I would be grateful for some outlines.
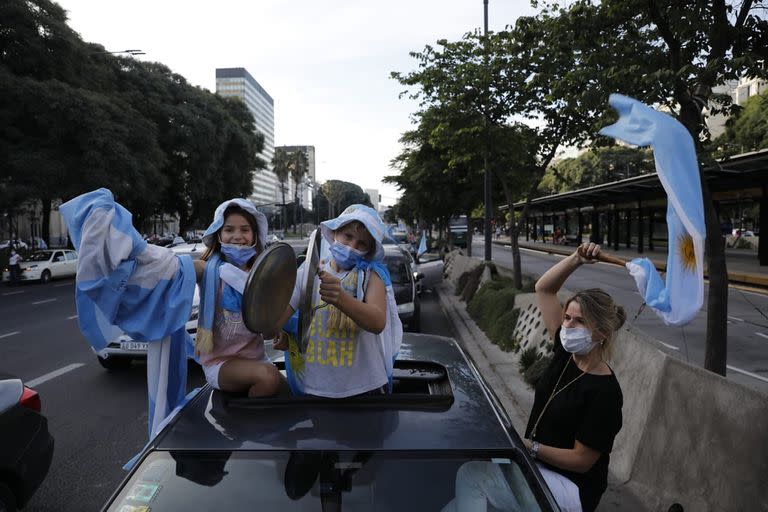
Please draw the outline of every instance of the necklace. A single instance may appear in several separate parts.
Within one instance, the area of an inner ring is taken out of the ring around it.
[[[586,374],[589,369],[584,370],[576,377],[563,386],[561,389],[557,389],[564,374],[570,363],[573,358],[571,355],[566,363],[556,383],[550,396],[539,415],[531,431],[531,440],[535,439],[538,425],[547,408],[554,398],[558,394]]]

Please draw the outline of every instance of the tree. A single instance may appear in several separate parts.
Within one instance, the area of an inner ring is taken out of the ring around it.
[[[640,150],[623,146],[610,146],[594,148],[584,152],[577,157],[561,160],[551,165],[540,182],[539,191],[545,194],[551,194],[590,187],[601,184],[620,180],[648,173],[656,172],[652,152],[648,150]]]
[[[285,232],[286,226],[285,221],[286,217],[285,208],[285,198],[286,186],[291,170],[291,157],[284,147],[277,147],[275,151],[272,161],[273,170],[279,182],[282,195],[282,228]]]
[[[651,105],[663,105],[686,127],[696,143],[700,155],[704,160],[703,144],[708,138],[703,112],[707,105],[711,114],[733,110],[728,97],[712,93],[715,87],[742,76],[765,77],[768,72],[762,64],[768,55],[768,22],[755,11],[766,8],[766,2],[749,0],[739,3],[718,0],[677,3],[654,0],[611,0],[598,2],[583,0],[561,7],[556,4],[546,6],[544,10],[531,24],[542,28],[528,44],[540,48],[540,58],[550,62],[568,58],[575,54],[585,56],[573,74],[587,79],[584,89],[569,92],[580,97],[597,88],[625,93]],[[709,283],[705,368],[725,376],[727,355],[727,306],[728,284],[723,238],[720,233],[720,224],[700,162],[700,169],[707,237],[706,248]],[[566,97],[552,88],[561,87],[556,76],[544,74],[543,78],[557,86],[550,87],[551,96],[558,99]],[[582,105],[574,105],[577,114],[606,122]],[[610,59],[595,59],[591,57],[606,52]]]
[[[743,153],[768,148],[768,97],[765,93],[749,98],[742,108],[728,121],[725,133],[715,140],[712,145],[716,148],[715,158],[721,158]]]
[[[334,218],[340,214],[344,209],[353,204],[363,204],[367,206],[372,206],[369,196],[357,185],[352,183],[339,180],[328,180],[320,186],[320,190],[318,194],[317,208],[329,212],[327,218]]]

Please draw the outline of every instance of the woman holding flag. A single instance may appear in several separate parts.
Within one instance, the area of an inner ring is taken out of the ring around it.
[[[606,361],[610,356],[617,331],[625,323],[625,311],[602,289],[590,289],[581,291],[570,297],[562,307],[556,294],[570,275],[583,264],[596,263],[600,254],[600,245],[587,243],[549,269],[536,283],[538,305],[548,332],[553,333],[554,351],[552,361],[537,384],[534,403],[525,434],[525,442],[562,510],[594,511],[607,485],[609,457],[614,440],[622,425],[622,393],[616,376]]]

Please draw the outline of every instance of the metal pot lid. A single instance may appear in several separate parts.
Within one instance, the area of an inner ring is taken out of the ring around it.
[[[309,340],[309,332],[314,312],[312,303],[314,294],[315,278],[318,272],[320,257],[320,249],[322,237],[319,227],[310,235],[307,249],[306,258],[304,262],[304,271],[301,278],[300,289],[297,341],[300,353],[304,354]]]
[[[289,304],[296,280],[296,258],[294,250],[288,243],[273,243],[258,256],[250,271],[244,288],[242,304],[242,314],[245,325],[251,332],[271,332],[276,326]]]

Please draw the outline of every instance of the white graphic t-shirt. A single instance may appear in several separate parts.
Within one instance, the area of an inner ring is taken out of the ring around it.
[[[289,356],[293,383],[305,394],[336,398],[351,396],[367,392],[383,386],[388,383],[386,357],[391,359],[390,350],[383,346],[381,337],[364,330],[349,320],[344,327],[331,325],[333,306],[323,306],[319,293],[319,278],[316,278],[313,293],[313,309],[316,308],[312,319],[307,347],[304,356],[295,353],[295,347],[291,347]],[[345,291],[359,300],[367,287],[367,283],[360,287],[356,281],[367,275],[357,270],[337,272],[327,265],[325,271],[340,279]],[[298,306],[304,265],[298,273],[296,283],[290,304],[295,311]]]

